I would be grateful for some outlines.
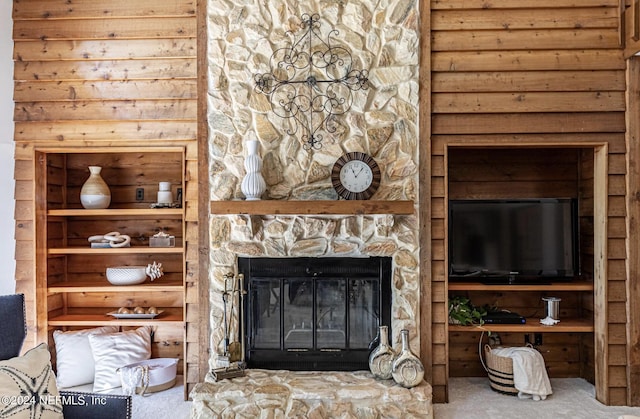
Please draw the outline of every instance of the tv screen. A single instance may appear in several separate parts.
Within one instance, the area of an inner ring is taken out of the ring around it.
[[[536,282],[556,280],[571,280],[578,273],[578,222],[577,201],[573,199],[519,199],[517,200],[450,200],[449,208],[449,280],[492,282]]]

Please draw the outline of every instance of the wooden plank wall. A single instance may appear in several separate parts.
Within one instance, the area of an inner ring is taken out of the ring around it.
[[[446,401],[449,367],[446,316],[446,248],[447,156],[451,147],[507,147],[520,150],[521,156],[526,156],[532,147],[547,148],[552,156],[550,147],[607,148],[608,176],[602,183],[609,188],[607,202],[601,206],[608,209],[607,218],[609,227],[607,243],[608,281],[625,281],[625,232],[612,228],[625,223],[625,77],[625,65],[619,35],[619,1],[614,0],[497,0],[489,3],[483,0],[432,0],[430,13],[431,59],[431,217],[433,337],[433,375],[434,401]],[[625,308],[620,299],[626,297],[623,289],[616,285],[615,299],[606,302],[606,326],[597,333],[599,343],[607,348],[596,353],[608,358],[600,360],[606,368],[599,382],[598,398],[608,404],[626,404],[628,383],[625,369],[615,356],[625,350]]]
[[[627,141],[629,158],[628,163],[629,180],[628,185],[628,239],[629,243],[640,243],[640,121],[638,117],[640,113],[640,57],[636,56],[629,59],[628,74],[628,114],[636,117],[628,117],[628,134]],[[630,246],[629,253],[629,276],[626,289],[628,294],[627,302],[628,306],[627,319],[627,341],[628,363],[629,367],[628,378],[629,383],[640,383],[640,318],[638,314],[640,310],[640,246]],[[640,388],[634,384],[629,390],[628,404],[634,406],[640,406]],[[618,288],[618,293],[623,291]]]
[[[202,360],[198,353],[201,346],[199,328],[206,319],[198,319],[199,272],[198,223],[197,72],[196,58],[197,40],[196,0],[159,1],[155,0],[74,0],[72,4],[65,0],[14,0],[13,7],[15,131],[16,263],[17,290],[26,294],[29,335],[25,347],[35,344],[34,217],[34,148],[52,146],[76,147],[99,146],[131,146],[136,147],[174,145],[186,147],[186,228],[185,237],[187,268],[186,315],[187,321],[185,357],[187,389],[203,378],[207,368],[207,359]]]

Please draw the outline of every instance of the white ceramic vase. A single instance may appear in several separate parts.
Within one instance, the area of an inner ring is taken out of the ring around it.
[[[110,207],[111,195],[109,187],[100,175],[102,167],[98,166],[89,166],[90,175],[83,185],[80,192],[80,199],[82,206],[86,209],[102,209]]]
[[[171,189],[171,182],[159,182],[159,190],[157,194],[157,203],[162,204],[172,204],[173,200],[173,197]]]
[[[241,183],[241,189],[247,200],[260,200],[262,195],[266,190],[266,183],[261,173],[262,164],[262,160],[258,152],[259,140],[249,140],[246,142],[247,154],[244,163],[246,174]]]

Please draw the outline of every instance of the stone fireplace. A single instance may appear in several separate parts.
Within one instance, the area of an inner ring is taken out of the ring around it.
[[[418,203],[418,90],[419,48],[418,3],[413,1],[396,2],[312,0],[307,2],[234,0],[228,2],[208,1],[208,105],[210,196],[213,201],[244,200],[240,187],[244,173],[245,140],[258,138],[267,190],[261,199],[319,201],[317,215],[284,215],[212,214],[210,221],[210,367],[215,368],[224,342],[222,293],[228,273],[238,275],[238,258],[390,258],[390,324],[392,331],[391,343],[398,347],[400,329],[410,330],[412,351],[420,353],[420,303],[419,222],[417,214],[396,216],[384,214],[322,215],[322,201],[339,199],[330,182],[331,169],[336,160],[349,151],[363,151],[374,157],[382,173],[381,185],[371,200],[412,200]],[[276,49],[301,27],[300,17],[305,13],[317,13],[329,29],[338,31],[337,42],[351,53],[355,68],[368,69],[370,89],[355,93],[351,110],[335,121],[335,131],[325,134],[320,150],[306,150],[298,136],[290,135],[290,122],[274,115],[267,98],[254,92],[253,74],[268,71],[269,58]],[[430,388],[415,388],[413,393],[366,377],[367,371],[328,374],[318,371],[264,374],[262,369],[252,369],[251,376],[237,379],[241,386],[263,398],[263,391],[298,399],[310,398],[303,410],[307,416],[313,412],[326,413],[316,402],[331,400],[339,404],[349,399],[354,409],[374,409],[371,404],[395,398],[399,404],[386,403],[389,409],[402,409],[417,401],[416,409],[428,413],[424,403],[430,404]],[[216,397],[222,400],[221,389],[216,387]],[[289,400],[288,407],[299,406]],[[308,332],[295,331],[300,336]]]
[[[212,200],[244,199],[240,187],[244,173],[245,140],[259,139],[267,192],[261,198],[269,200],[335,200],[339,197],[331,185],[330,174],[334,162],[347,151],[363,151],[374,157],[382,172],[381,185],[372,200],[418,200],[418,90],[419,48],[418,3],[408,1],[387,4],[369,0],[352,2],[318,0],[299,2],[249,0],[224,2],[210,1],[208,5],[208,27],[209,81],[208,102],[210,193]],[[392,343],[398,344],[400,329],[410,329],[412,350],[420,352],[419,326],[420,288],[418,220],[416,214],[407,216],[378,215],[285,215],[212,215],[210,225],[210,280],[211,368],[216,366],[216,357],[221,352],[223,314],[221,294],[226,274],[237,273],[238,257],[391,257],[391,315]],[[335,121],[335,132],[325,133],[321,149],[308,151],[297,136],[288,134],[290,127],[287,120],[275,116],[265,95],[255,93],[252,74],[267,71],[271,54],[291,37],[286,32],[296,33],[301,27],[300,17],[306,13],[317,13],[323,22],[322,31],[337,30],[336,41],[351,53],[355,67],[369,70],[369,89],[355,94],[351,110]]]
[[[319,265],[309,269],[311,274],[321,272],[327,261],[334,261],[338,258],[355,261],[384,260],[384,269],[388,271],[390,292],[388,302],[383,303],[383,310],[388,310],[389,321],[385,322],[392,331],[392,344],[399,345],[399,331],[404,328],[410,330],[412,350],[419,353],[419,329],[420,277],[416,255],[412,250],[418,247],[407,239],[417,240],[417,229],[415,216],[358,215],[342,217],[338,216],[314,217],[292,216],[238,216],[218,216],[213,218],[211,231],[212,243],[212,279],[210,290],[212,355],[210,361],[211,368],[218,368],[217,357],[223,353],[224,331],[224,311],[222,295],[225,285],[225,277],[230,273],[239,273],[246,269],[243,261],[272,259],[287,261],[294,259],[313,261]],[[274,309],[280,310],[275,297],[285,299],[280,304],[286,304],[295,287],[288,287],[283,295],[279,277],[276,286],[275,279],[262,278],[273,287],[262,303],[268,310],[269,316],[275,316]],[[296,330],[302,329],[302,318],[295,318]],[[229,333],[235,337],[240,332],[234,327]],[[234,316],[230,323],[238,326],[239,320]],[[303,332],[297,331],[291,334],[300,336]],[[262,306],[259,310],[266,316]],[[300,286],[294,292],[300,292]]]
[[[245,357],[248,368],[255,368],[318,371],[350,371],[367,369],[369,352],[375,347],[379,325],[390,325],[391,297],[391,258],[368,258],[332,257],[328,258],[239,258],[238,269],[243,276],[246,299],[245,309],[240,320],[245,325],[246,335]]]

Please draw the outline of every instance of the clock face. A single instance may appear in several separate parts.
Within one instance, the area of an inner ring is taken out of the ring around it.
[[[373,180],[373,174],[371,169],[365,162],[358,160],[353,160],[346,162],[340,171],[340,180],[342,184],[348,191],[356,193],[364,192],[371,184]]]
[[[375,192],[379,186],[381,175],[380,169],[374,159],[370,156],[361,152],[350,152],[338,159],[334,165],[331,176],[333,186],[336,191],[342,198],[350,200],[360,200],[369,199]]]

